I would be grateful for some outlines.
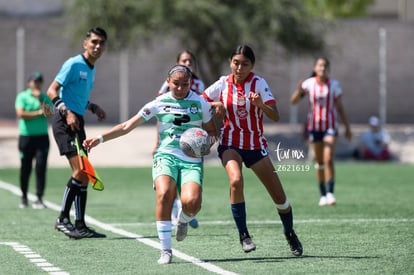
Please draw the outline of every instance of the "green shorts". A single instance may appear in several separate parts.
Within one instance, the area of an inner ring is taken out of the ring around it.
[[[198,184],[202,187],[203,169],[203,163],[197,163],[187,162],[180,159],[170,154],[159,152],[154,155],[153,160],[152,176],[154,182],[157,177],[163,175],[168,175],[176,181],[176,185],[179,193],[180,193],[182,185],[189,182],[194,182]]]

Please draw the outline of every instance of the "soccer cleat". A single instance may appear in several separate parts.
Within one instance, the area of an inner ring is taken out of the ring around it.
[[[32,206],[33,209],[45,209],[46,207],[42,200],[39,199],[33,203]]]
[[[178,221],[176,229],[176,240],[178,241],[182,241],[186,238],[188,229],[188,223],[185,223]]]
[[[75,237],[74,236],[75,228],[68,218],[67,219],[66,217],[61,220],[62,219],[58,218],[57,219],[54,226],[55,230],[57,230],[63,233],[67,236],[71,238]]]
[[[195,218],[193,219],[189,222],[189,224],[190,226],[195,229],[199,227],[199,224],[197,219]]]
[[[75,239],[90,238],[105,238],[106,236],[105,234],[99,233],[94,230],[93,229],[86,226],[83,226],[79,228],[75,228],[75,229],[71,237]]]
[[[246,253],[248,253],[255,250],[256,248],[256,247],[255,243],[254,243],[249,235],[249,234],[244,233],[246,234],[240,234],[240,242],[242,246],[243,251]]]
[[[293,256],[301,256],[303,252],[303,248],[302,245],[294,231],[290,232],[292,233],[287,234],[285,233],[286,240],[287,240],[290,247],[291,252]]]
[[[28,207],[28,202],[27,198],[22,198],[21,201],[20,205],[19,203],[19,208],[23,209]]]
[[[170,264],[172,259],[172,250],[165,249],[167,250],[161,250],[161,255],[157,262],[159,264]]]
[[[337,204],[336,203],[336,199],[333,193],[328,192],[326,196],[327,200],[327,204],[332,206],[333,205]]]
[[[319,202],[319,206],[326,206],[328,203],[327,197],[325,196],[321,196]]]

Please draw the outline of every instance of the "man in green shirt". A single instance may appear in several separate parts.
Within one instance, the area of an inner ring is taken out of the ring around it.
[[[20,185],[22,193],[20,208],[26,208],[28,204],[27,194],[30,175],[32,167],[34,157],[36,161],[35,171],[36,169],[36,194],[38,199],[32,204],[32,208],[39,209],[45,208],[42,199],[44,193],[48,152],[49,148],[48,127],[48,122],[46,116],[50,117],[52,113],[47,112],[47,106],[52,106],[53,104],[47,95],[41,91],[43,80],[42,75],[38,72],[31,74],[28,80],[28,89],[22,92],[17,95],[15,104],[16,114],[19,119],[19,137],[18,146],[20,154],[21,163],[20,172]]]

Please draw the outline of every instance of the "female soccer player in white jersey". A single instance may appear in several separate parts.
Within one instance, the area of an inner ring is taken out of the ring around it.
[[[285,236],[290,246],[291,251],[294,256],[301,256],[303,251],[302,246],[293,229],[293,218],[291,206],[286,196],[279,178],[268,155],[268,146],[263,133],[263,114],[275,122],[279,120],[279,115],[274,97],[265,80],[252,72],[255,62],[255,57],[253,51],[249,46],[242,45],[237,47],[230,57],[231,74],[221,78],[205,90],[203,95],[215,108],[217,118],[224,118],[224,123],[221,129],[221,139],[218,148],[218,152],[230,180],[230,200],[233,217],[239,232],[239,236],[243,251],[247,253],[256,249],[256,245],[252,241],[247,228],[246,219],[245,200],[243,190],[244,182],[242,172],[242,163],[253,170],[267,190],[273,201],[283,224]]]
[[[176,231],[176,241],[183,241],[187,234],[187,225],[201,209],[202,193],[202,158],[192,158],[185,155],[180,149],[179,140],[182,133],[187,129],[195,127],[203,127],[212,137],[216,137],[216,130],[212,115],[210,103],[190,89],[191,72],[186,66],[176,65],[169,70],[167,81],[171,92],[163,94],[147,104],[134,116],[127,121],[119,124],[100,136],[86,139],[83,145],[88,150],[103,142],[119,137],[128,133],[133,129],[155,116],[158,121],[158,128],[159,142],[153,158],[153,167],[152,171],[157,200],[156,207],[156,223],[162,251],[158,264],[169,264],[172,258],[171,241],[172,226],[171,221],[171,211],[177,188],[182,204]]]
[[[346,117],[341,99],[342,91],[338,81],[329,78],[330,61],[326,58],[322,57],[316,60],[311,77],[302,82],[300,81],[296,91],[292,94],[291,103],[296,105],[306,94],[309,98],[310,110],[308,115],[307,128],[309,137],[315,157],[318,182],[321,196],[319,202],[319,206],[332,205],[336,205],[336,200],[334,193],[334,156],[336,141],[338,134],[338,127],[336,119],[338,113],[345,127],[345,135],[347,139],[351,139],[351,132],[349,124]]]
[[[201,95],[205,88],[204,83],[199,77],[197,77],[195,73],[197,68],[197,64],[195,55],[189,50],[184,50],[177,55],[176,62],[177,65],[183,65],[187,67],[191,70],[192,74],[191,83],[190,89],[194,91]],[[173,202],[172,219],[173,225],[175,226],[177,221],[179,209],[181,209],[181,202],[178,197]],[[169,91],[170,89],[167,81],[165,81],[157,94],[161,95]],[[198,228],[199,224],[197,218],[195,218],[188,223],[193,228]],[[158,139],[156,143],[158,145]],[[156,149],[155,147],[154,153]]]

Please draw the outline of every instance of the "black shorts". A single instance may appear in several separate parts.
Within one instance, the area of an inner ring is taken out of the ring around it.
[[[217,151],[218,149],[218,154],[221,160],[222,160],[222,156],[223,152],[229,149],[232,149],[239,153],[246,167],[249,168],[254,164],[267,156],[268,156],[268,149],[258,150],[244,150],[236,148],[232,146],[227,146],[219,145]]]
[[[309,130],[308,133],[309,141],[313,143],[316,142],[321,142],[327,136],[332,136],[337,137],[338,135],[338,130],[336,129],[330,128],[324,131],[317,131]]]
[[[20,135],[19,137],[18,144],[18,148],[21,154],[26,155],[26,154],[31,155],[35,155],[36,150],[37,151],[42,151],[46,153],[46,155],[47,155],[49,148],[49,138],[48,134],[44,134],[46,135],[32,136],[24,136]]]
[[[86,137],[84,126],[84,120],[82,116],[77,114],[76,115],[79,122],[79,126],[80,130],[76,131],[72,131],[70,127],[66,124],[66,118],[61,115],[60,112],[56,112],[53,116],[52,121],[53,134],[59,149],[60,155],[65,155],[68,159],[72,157],[77,155],[77,152],[75,144],[75,140],[76,134],[78,137],[78,141],[82,146],[82,142],[86,139]]]

